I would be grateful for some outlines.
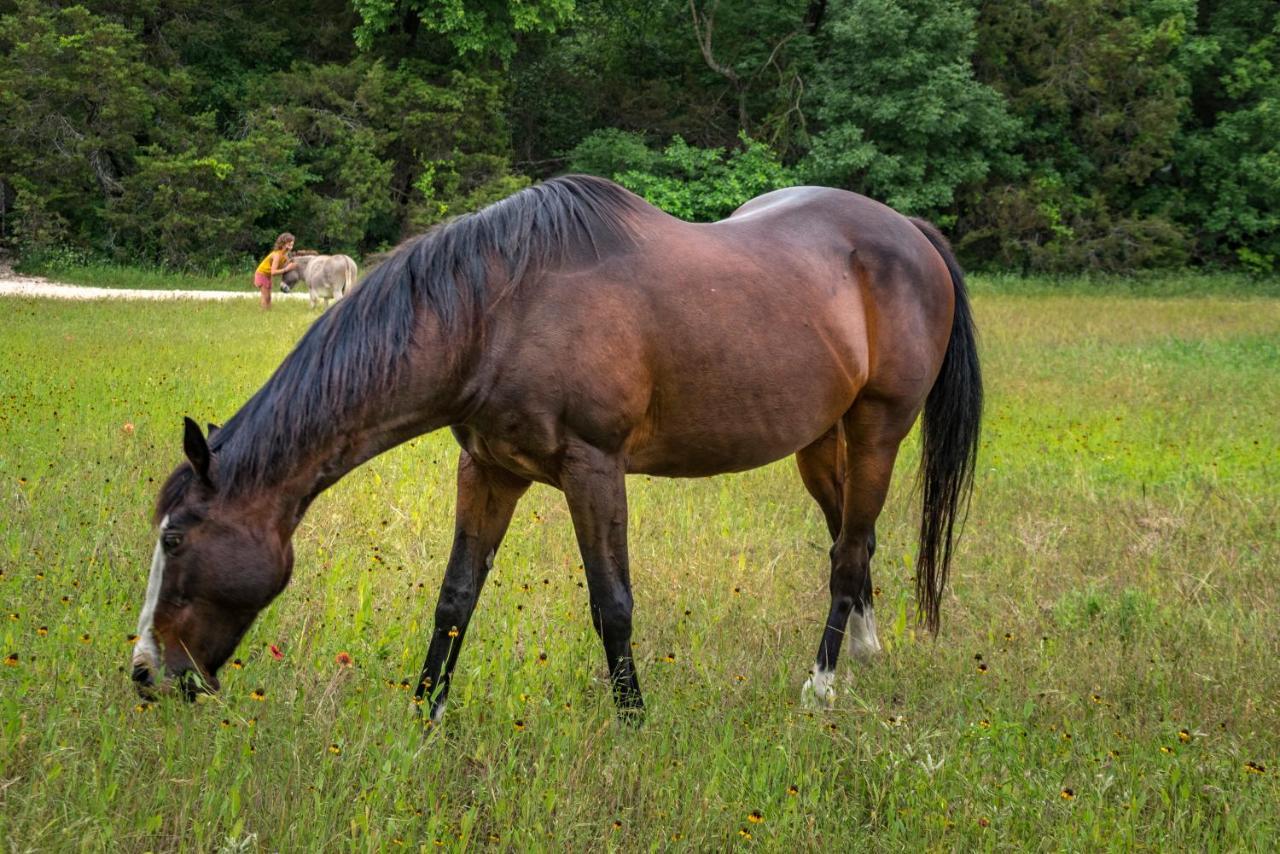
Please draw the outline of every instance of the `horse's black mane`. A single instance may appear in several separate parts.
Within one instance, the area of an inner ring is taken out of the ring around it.
[[[220,492],[232,494],[260,487],[293,466],[307,444],[323,441],[334,433],[338,413],[356,407],[396,382],[422,310],[438,316],[449,346],[482,330],[484,309],[541,270],[586,263],[619,250],[631,241],[630,216],[642,210],[642,200],[613,183],[588,176],[564,176],[530,187],[502,201],[442,225],[403,244],[353,291],[316,321],[268,381],[212,438],[209,445],[216,456],[216,479]],[[184,494],[193,472],[184,465],[172,474],[157,503],[158,519]]]

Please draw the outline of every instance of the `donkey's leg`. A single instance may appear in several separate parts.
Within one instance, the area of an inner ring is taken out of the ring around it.
[[[875,549],[875,523],[884,503],[899,445],[909,430],[916,414],[915,409],[877,400],[859,400],[843,419],[845,438],[845,475],[842,486],[841,526],[831,551],[830,608],[813,669],[801,696],[829,704],[834,698],[834,674],[842,641],[849,626],[851,652],[861,660],[871,658],[880,651],[873,610],[870,561]]]
[[[438,722],[443,715],[451,674],[456,664],[461,645],[480,592],[519,499],[528,488],[529,482],[503,469],[477,463],[464,449],[459,458],[455,535],[435,612],[434,631],[415,694],[419,701],[430,695],[432,720]]]
[[[643,713],[643,703],[630,647],[633,603],[629,574],[627,543],[627,509],[624,466],[620,458],[576,442],[567,450],[561,470],[561,485],[567,500],[586,571],[593,626],[603,642],[614,698],[621,717],[638,723]]]

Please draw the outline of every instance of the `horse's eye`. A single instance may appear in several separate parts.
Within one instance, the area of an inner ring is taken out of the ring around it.
[[[181,545],[183,537],[181,531],[171,530],[167,530],[162,533],[161,540],[163,550],[167,553],[171,553]]]

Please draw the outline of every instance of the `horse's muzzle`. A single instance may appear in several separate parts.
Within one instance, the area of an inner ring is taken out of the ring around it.
[[[144,663],[135,663],[131,676],[136,692],[143,699],[152,703],[162,696],[171,695],[176,689],[187,702],[194,702],[199,694],[215,694],[220,687],[217,678],[202,677],[195,669],[185,669],[171,674],[157,682],[156,671]]]
[[[143,700],[153,701],[157,698],[158,688],[155,676],[155,672],[150,664],[144,661],[134,660],[131,676],[136,691]]]

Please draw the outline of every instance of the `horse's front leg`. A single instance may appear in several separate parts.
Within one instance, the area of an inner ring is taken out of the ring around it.
[[[630,646],[633,604],[629,573],[627,542],[627,508],[624,465],[620,458],[576,442],[566,452],[561,471],[561,487],[565,493],[586,571],[593,626],[603,643],[613,694],[621,718],[638,724],[643,717],[643,702]]]
[[[430,697],[432,721],[438,722],[443,715],[451,674],[456,664],[461,645],[480,592],[519,500],[529,486],[529,482],[503,469],[478,463],[464,449],[459,458],[455,535],[435,612],[434,631],[415,694],[419,702]]]

